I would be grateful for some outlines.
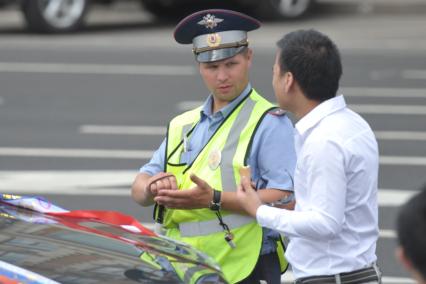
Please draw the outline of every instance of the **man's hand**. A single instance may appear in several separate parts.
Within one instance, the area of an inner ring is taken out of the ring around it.
[[[154,197],[157,196],[158,192],[161,190],[176,190],[177,188],[177,183],[176,179],[174,175],[169,173],[167,173],[161,172],[149,178],[146,186],[145,191],[150,194]]]
[[[191,189],[183,190],[175,190],[159,189],[154,201],[169,208],[180,209],[191,209],[208,208],[213,198],[213,190],[207,182],[198,177],[194,174],[191,174],[190,179],[197,185]]]
[[[157,194],[160,189],[166,189],[173,190],[177,189],[177,182],[175,177],[173,174],[161,172],[153,176],[143,172],[140,172],[136,177],[132,185],[132,189],[131,194],[133,199],[139,204],[143,206],[149,206],[155,203],[153,199]]]
[[[247,214],[251,216],[256,217],[256,212],[258,208],[263,204],[254,188],[252,186],[249,179],[248,180],[247,176],[242,176],[241,179],[241,183],[242,184],[237,187],[237,193],[236,193],[239,205],[244,209]]]

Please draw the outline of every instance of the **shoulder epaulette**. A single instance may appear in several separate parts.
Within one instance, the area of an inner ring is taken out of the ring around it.
[[[286,114],[286,111],[280,108],[276,108],[272,110],[267,113],[275,116],[282,116]]]

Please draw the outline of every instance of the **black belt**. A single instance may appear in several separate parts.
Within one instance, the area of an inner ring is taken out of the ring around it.
[[[316,276],[297,279],[294,283],[297,284],[334,284],[338,283],[345,284],[359,284],[371,282],[375,281],[379,282],[379,272],[376,270],[378,266],[372,266],[367,268],[353,271],[352,272],[336,274],[337,275],[332,275]]]

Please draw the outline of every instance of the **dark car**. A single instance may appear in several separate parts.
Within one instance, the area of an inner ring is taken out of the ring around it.
[[[142,226],[132,217],[113,211],[68,211],[56,206],[41,198],[16,196],[3,194],[0,198],[0,283],[32,283],[36,284],[63,283],[76,284],[113,283],[117,284],[134,283],[186,283],[203,284],[226,283],[219,268],[211,258],[187,245],[158,235]]]
[[[165,19],[178,18],[197,9],[209,7],[210,8],[229,8],[242,11],[262,19],[291,18],[299,17],[305,14],[313,4],[314,0],[224,0],[220,1],[204,0],[132,0],[135,1],[140,1],[145,9],[157,16]],[[78,30],[84,24],[84,18],[91,4],[96,3],[109,4],[119,0],[0,0],[0,5],[13,4],[18,3],[21,8],[29,30],[37,32],[51,33],[60,32],[66,32]]]

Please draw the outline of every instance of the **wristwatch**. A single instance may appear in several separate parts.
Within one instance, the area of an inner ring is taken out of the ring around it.
[[[221,208],[221,191],[220,191],[213,189],[213,198],[209,206],[210,210],[215,211],[219,211]]]

